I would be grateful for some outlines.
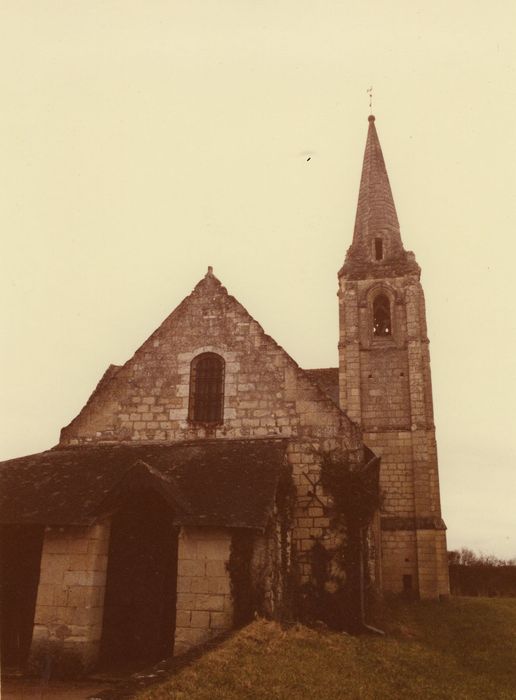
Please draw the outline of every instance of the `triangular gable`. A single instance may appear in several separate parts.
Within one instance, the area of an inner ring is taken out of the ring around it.
[[[112,488],[96,509],[96,516],[101,517],[118,509],[128,495],[133,494],[139,494],[145,490],[153,491],[175,512],[179,514],[192,515],[192,507],[180,490],[172,477],[164,474],[139,458],[123,475],[120,479]]]
[[[293,410],[304,417],[324,413],[326,426],[334,425],[334,429],[357,434],[357,428],[311,377],[273,340],[234,297],[230,295],[210,270],[192,291],[121,368],[112,366],[80,413],[62,432],[63,445],[92,440],[153,440],[171,441],[196,438],[186,423],[185,406],[188,400],[189,363],[195,354],[205,351],[220,353],[225,357],[228,380],[234,375],[234,384],[228,387],[228,407],[223,435],[230,437],[271,436],[271,425],[266,425],[267,415],[277,420],[277,435],[287,435]],[[263,421],[257,421],[248,415],[254,401],[261,408]]]

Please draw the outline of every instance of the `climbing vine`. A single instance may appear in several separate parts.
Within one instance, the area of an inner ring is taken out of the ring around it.
[[[309,612],[332,627],[345,628],[358,632],[364,625],[364,591],[368,583],[368,570],[365,564],[368,559],[368,543],[367,530],[375,513],[380,506],[379,475],[379,459],[367,450],[364,460],[357,462],[350,459],[350,454],[339,449],[324,455],[321,466],[321,484],[332,501],[332,529],[341,536],[342,543],[330,551],[318,540],[311,549],[312,582],[306,599],[310,598]],[[345,579],[332,575],[331,568],[332,561],[345,570]]]
[[[252,620],[255,614],[268,617],[283,617],[290,604],[291,573],[290,568],[290,538],[296,494],[289,470],[287,467],[278,482],[273,514],[263,534],[243,528],[233,530],[229,561],[228,565],[234,609],[234,622],[238,627]]]
[[[379,486],[379,461],[369,450],[366,459],[357,463],[350,461],[349,453],[339,450],[335,450],[324,455],[321,467],[321,483],[332,498],[334,509],[334,516],[339,523],[344,523],[347,527],[351,526],[364,528],[369,524],[376,510],[380,507],[381,501]]]

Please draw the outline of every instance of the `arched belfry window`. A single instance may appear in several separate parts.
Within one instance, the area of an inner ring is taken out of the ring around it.
[[[373,301],[373,335],[377,337],[387,337],[392,335],[390,304],[389,298],[384,294],[378,294]]]
[[[224,377],[225,363],[223,358],[219,355],[207,352],[197,356],[191,361],[190,382],[189,417],[190,421],[215,424],[223,422],[224,386]]]

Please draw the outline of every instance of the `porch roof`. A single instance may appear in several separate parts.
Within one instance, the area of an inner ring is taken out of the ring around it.
[[[116,508],[123,489],[132,483],[133,487],[152,488],[163,496],[174,510],[177,524],[264,529],[273,509],[279,481],[288,478],[286,452],[288,440],[278,439],[222,440],[218,439],[168,444],[139,444],[93,445],[52,449],[45,452],[0,463],[0,523],[37,523],[49,525],[90,525],[107,512]]]

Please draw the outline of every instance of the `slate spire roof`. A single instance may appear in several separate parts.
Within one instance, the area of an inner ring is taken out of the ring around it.
[[[357,241],[361,237],[379,234],[383,231],[391,231],[399,233],[399,223],[390,184],[384,159],[375,124],[375,117],[371,114],[368,119],[369,125],[364,155],[353,241]]]
[[[368,118],[369,125],[364,154],[352,244],[348,250],[345,263],[339,273],[352,279],[381,278],[420,272],[413,253],[405,251],[401,238],[399,220],[375,123],[375,117],[371,114]],[[377,241],[381,248],[378,254]]]

